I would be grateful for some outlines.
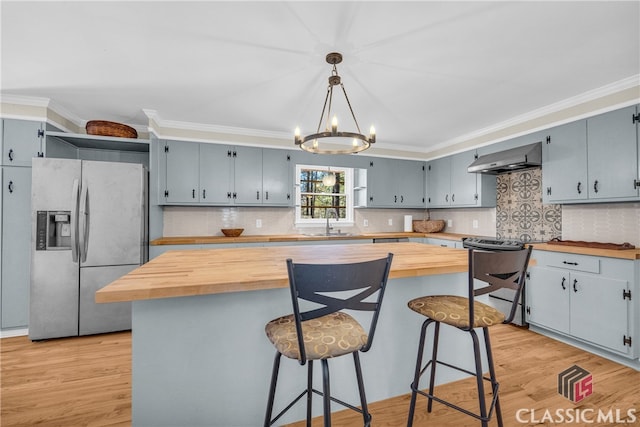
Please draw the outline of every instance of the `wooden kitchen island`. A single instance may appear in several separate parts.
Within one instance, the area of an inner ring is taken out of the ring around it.
[[[444,293],[466,295],[467,252],[463,250],[413,243],[383,243],[379,244],[268,247],[169,251],[96,292],[96,302],[103,303],[133,301],[132,334],[132,425],[137,426],[194,426],[245,427],[262,425],[267,399],[274,349],[265,336],[264,327],[269,320],[292,311],[285,260],[290,257],[296,262],[350,262],[383,257],[390,252],[395,254],[373,346],[369,352],[361,355],[368,400],[372,402],[407,393],[412,378],[420,326],[424,319],[407,308],[407,302],[416,296]],[[333,394],[345,401],[359,402],[351,358],[338,358],[330,364]],[[306,374],[296,361],[283,359],[276,398],[276,410],[305,387]],[[472,367],[470,343],[466,336],[448,333],[441,337],[439,353],[450,361]],[[300,403],[279,422],[290,422],[305,418],[304,404]],[[442,368],[439,382],[447,382],[460,377]],[[321,415],[322,404],[316,401],[313,413]],[[334,403],[332,410],[345,409]]]

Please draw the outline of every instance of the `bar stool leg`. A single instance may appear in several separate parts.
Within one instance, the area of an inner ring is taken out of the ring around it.
[[[476,371],[476,376],[478,393],[480,410],[480,416],[482,420],[482,427],[488,427],[487,414],[486,404],[485,399],[483,379],[482,362],[481,358],[478,338],[475,330],[472,329],[468,332],[471,334],[473,341],[474,354]]]
[[[331,427],[331,417],[330,394],[330,383],[328,362],[327,359],[322,359],[323,379],[323,397],[324,427]]]
[[[495,403],[496,419],[499,427],[503,427],[503,423],[499,399],[499,395],[497,389],[496,391],[497,382],[494,365],[490,340],[488,328],[484,327],[483,331],[488,364],[490,374],[492,389],[492,393],[495,389],[495,397],[494,395]]]
[[[409,411],[408,418],[407,427],[412,427],[415,410],[415,407],[417,395],[417,391],[419,387],[419,382],[421,374],[424,349],[426,335],[426,331],[428,326],[432,321],[428,318],[422,325],[418,349],[418,352],[415,370],[413,383],[411,385],[412,392]]]
[[[311,427],[312,421],[312,415],[313,379],[313,360],[308,360],[308,370],[307,393],[307,417],[306,426]]]
[[[359,392],[360,396],[361,406],[363,416],[364,426],[366,427],[370,426],[371,420],[371,416],[369,413],[366,398],[363,380],[360,361],[359,356],[359,352],[357,351],[353,353],[353,355],[355,368]]]
[[[430,397],[428,399],[427,412],[431,413],[432,409],[433,397],[434,390],[436,370],[437,360],[437,355],[439,339],[440,322],[435,321],[435,325],[434,336],[432,356],[431,363],[431,368],[429,389],[429,393]]]
[[[270,389],[267,407],[264,424],[264,427],[271,427],[271,420],[274,401],[277,381],[279,370],[281,355],[282,354],[276,351],[276,355],[274,359]]]

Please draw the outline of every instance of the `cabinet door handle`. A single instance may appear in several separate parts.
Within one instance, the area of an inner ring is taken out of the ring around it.
[[[265,193],[265,199],[268,200],[269,199],[269,195],[267,190]]]
[[[577,279],[574,279],[573,284],[573,288],[574,292],[578,293],[576,292],[578,292],[577,288],[576,284],[577,286]]]
[[[233,199],[236,199],[237,197],[237,193],[234,192],[233,195]]]
[[[259,193],[259,191],[255,192],[257,193],[256,196],[257,196],[257,200],[259,200],[260,191]]]
[[[563,290],[567,290],[566,289],[565,283],[566,279],[564,276],[562,279],[561,285]]]
[[[202,198],[205,199],[206,197],[206,189],[203,189],[202,194]]]
[[[232,197],[231,192],[228,192],[227,194],[227,198],[231,199],[230,198]]]
[[[571,265],[576,266],[579,264],[577,262],[573,262],[563,261],[563,264],[567,265]]]
[[[582,190],[581,189],[581,182],[578,182],[577,185],[577,193],[580,194],[581,194]]]
[[[598,180],[595,180],[594,183],[594,192],[597,193],[598,193],[598,184],[599,184]]]
[[[8,157],[9,161],[13,161],[14,159],[14,153],[13,149],[10,149],[8,152]]]
[[[401,203],[405,202],[404,201],[404,198],[402,194],[401,196]]]
[[[13,193],[14,186],[13,181],[10,181],[8,185],[8,189],[10,193]]]
[[[446,194],[445,197],[445,201],[448,202],[449,201],[448,194]]]
[[[195,189],[192,189],[192,198],[195,199]]]
[[[455,203],[455,194],[452,194],[452,199],[451,197],[453,203],[454,201]]]
[[[394,195],[394,203],[397,203],[397,195]]]

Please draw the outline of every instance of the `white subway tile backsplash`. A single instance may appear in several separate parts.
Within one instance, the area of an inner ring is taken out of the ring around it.
[[[640,203],[611,203],[613,204],[563,205],[562,220],[563,227],[562,240],[573,240],[594,241],[608,243],[621,243],[628,242],[640,248]]]

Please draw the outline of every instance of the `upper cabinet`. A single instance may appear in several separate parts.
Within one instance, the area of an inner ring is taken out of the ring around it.
[[[496,180],[495,176],[467,172],[467,168],[477,157],[476,150],[465,152],[427,162],[426,180],[427,184],[427,208],[474,207],[496,207]]]
[[[378,158],[371,158],[369,162],[369,166],[367,170],[367,192],[368,198],[367,207],[394,208],[425,208],[425,191],[424,187],[425,177],[425,162],[418,161]]]
[[[637,135],[639,118],[636,105],[550,129],[543,147],[543,202],[548,203],[572,203],[634,201],[640,198],[639,148]]]
[[[204,143],[177,141],[162,141],[161,151],[165,156],[165,165],[161,168],[160,183],[165,189],[160,191],[160,204],[238,205],[260,206],[258,205],[287,206],[291,205],[291,169],[289,164],[290,158],[287,150],[273,150],[250,147],[243,147]]]
[[[579,121],[556,127],[549,130],[542,146],[543,164],[542,178],[543,182],[543,201],[549,203],[555,203],[568,200],[584,201],[588,198],[587,159],[587,124],[585,119]]]
[[[42,122],[18,120],[1,120],[2,143],[2,166],[31,166],[31,158],[42,156],[44,131]]]

